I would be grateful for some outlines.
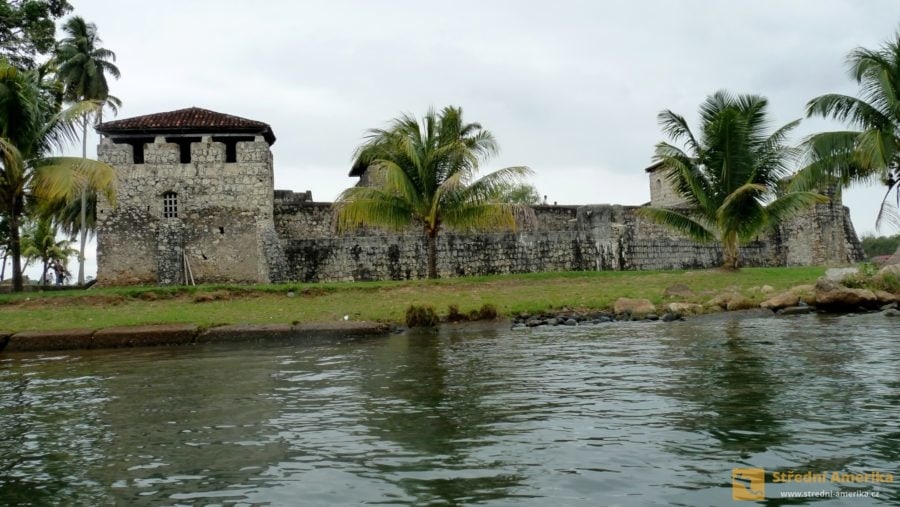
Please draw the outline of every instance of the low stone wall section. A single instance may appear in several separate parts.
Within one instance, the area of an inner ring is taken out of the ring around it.
[[[612,205],[590,206],[535,206],[535,221],[522,224],[517,232],[493,233],[467,233],[443,232],[438,239],[438,269],[441,277],[552,271],[698,269],[720,266],[724,257],[718,244],[700,244],[640,218],[633,207]],[[427,273],[425,240],[418,228],[395,232],[372,229],[362,229],[345,234],[335,232],[331,203],[276,202],[274,213],[276,228],[284,247],[285,273],[288,280],[307,282],[417,279],[425,277]],[[742,265],[749,266],[843,264],[861,259],[861,250],[853,246],[856,239],[845,208],[838,205],[823,205],[742,247]]]

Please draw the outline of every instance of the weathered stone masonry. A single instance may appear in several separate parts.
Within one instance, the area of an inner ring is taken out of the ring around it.
[[[103,201],[98,206],[98,280],[104,284],[182,284],[192,276],[197,283],[226,282],[335,281],[424,278],[427,270],[425,241],[418,227],[399,233],[365,229],[344,235],[335,234],[331,203],[315,203],[308,192],[273,191],[273,163],[270,147],[275,138],[267,124],[193,108],[107,123],[97,128],[105,136],[98,148],[98,157],[118,169],[118,204],[114,207]],[[722,263],[722,253],[718,246],[697,244],[636,216],[634,206],[593,205],[585,206],[535,206],[536,221],[514,233],[442,233],[438,239],[440,276],[453,276],[571,270],[632,270],[712,267]],[[862,253],[846,209],[836,200],[809,211],[741,250],[745,265],[844,264],[861,258]],[[650,169],[652,204],[677,206],[672,193]],[[365,181],[365,171],[352,170]]]
[[[440,276],[454,276],[571,270],[640,270],[714,267],[723,263],[719,246],[698,244],[635,216],[636,206],[589,205],[585,206],[535,206],[536,224],[514,233],[442,233],[438,239]],[[289,193],[282,194],[275,202],[276,229],[284,245],[287,270],[292,280],[315,281],[400,279],[422,278],[426,275],[425,242],[417,228],[397,234],[374,230],[362,230],[343,236],[333,233],[331,204],[292,200]],[[860,259],[861,249],[849,221],[848,210],[837,203],[823,205],[783,225],[776,231],[742,248],[744,265],[759,266],[826,264],[843,264]]]

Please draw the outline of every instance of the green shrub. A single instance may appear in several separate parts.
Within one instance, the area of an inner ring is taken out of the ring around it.
[[[874,285],[877,289],[886,291],[895,294],[900,294],[900,277],[893,273],[889,272],[873,278]]]
[[[480,320],[494,320],[498,317],[498,313],[497,309],[495,305],[488,303],[484,303],[478,311],[478,316]]]
[[[414,327],[433,327],[439,323],[439,319],[433,307],[429,305],[410,305],[406,311],[406,325],[411,328]]]
[[[448,309],[447,322],[458,322],[462,321],[467,320],[466,316],[460,313],[458,305],[454,304],[448,305]]]

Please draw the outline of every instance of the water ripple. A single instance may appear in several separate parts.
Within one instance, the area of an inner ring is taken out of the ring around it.
[[[440,335],[410,334],[371,340],[316,341],[306,345],[208,345],[199,347],[6,356],[0,362],[0,499],[19,506],[53,503],[154,505],[223,504],[296,505],[384,504],[391,505],[547,505],[719,505],[731,503],[731,468],[758,467],[773,471],[883,471],[895,473],[900,457],[900,352],[894,326],[879,316],[823,317],[812,315],[789,319],[760,319],[698,323],[640,323],[505,331],[494,328],[445,328]],[[895,485],[868,486],[882,492],[882,504],[900,501]],[[845,505],[837,498],[822,505]]]

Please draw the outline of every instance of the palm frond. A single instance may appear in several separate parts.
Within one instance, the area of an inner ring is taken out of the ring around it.
[[[812,99],[806,106],[807,117],[817,116],[834,118],[840,121],[846,121],[863,129],[883,129],[892,126],[892,118],[863,100],[858,98],[839,94],[827,94]]]
[[[651,207],[640,207],[635,212],[637,215],[653,222],[681,233],[690,238],[700,242],[711,242],[717,239],[715,234],[711,231],[709,226],[697,220],[679,212],[670,209]]]
[[[808,137],[801,144],[803,166],[793,178],[790,188],[796,191],[822,189],[836,184],[846,186],[853,182],[864,182],[876,177],[877,173],[859,165],[856,149],[859,132],[851,131],[837,131],[815,134]]]
[[[827,196],[815,192],[805,191],[793,192],[779,197],[765,206],[766,220],[766,224],[770,226],[774,226],[788,218],[817,204],[827,203],[829,200]]]
[[[400,230],[411,225],[413,214],[408,202],[396,195],[376,188],[366,187],[353,187],[344,191],[334,203],[337,230],[342,231],[352,230],[364,225],[371,225],[396,230]]]

